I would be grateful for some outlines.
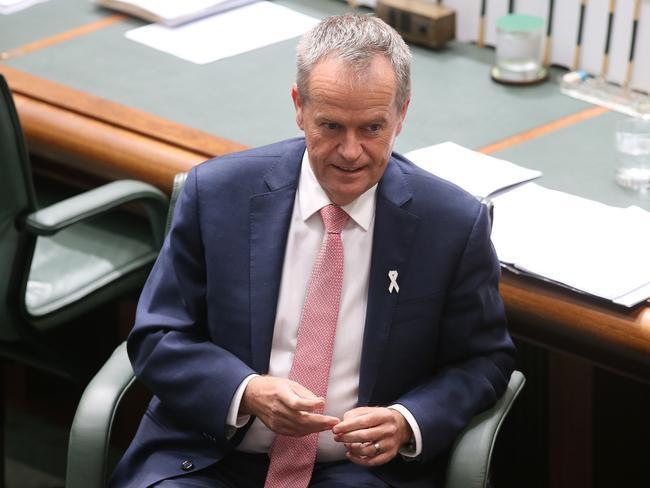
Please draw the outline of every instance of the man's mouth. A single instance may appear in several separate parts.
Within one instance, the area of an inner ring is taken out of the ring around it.
[[[346,166],[332,165],[336,168],[341,171],[348,173],[353,173],[361,171],[363,168],[363,166],[359,167],[350,167]]]

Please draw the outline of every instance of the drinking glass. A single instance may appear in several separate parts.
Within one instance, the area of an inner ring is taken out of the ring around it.
[[[637,118],[628,118],[617,123],[616,130],[616,150],[617,154],[615,179],[619,185],[644,193],[650,193],[650,120]]]

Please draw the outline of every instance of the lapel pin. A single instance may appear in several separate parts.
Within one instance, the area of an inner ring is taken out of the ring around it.
[[[388,276],[390,280],[390,284],[389,285],[388,290],[391,295],[394,289],[397,293],[399,293],[399,285],[397,284],[397,280],[398,274],[397,270],[391,270],[388,272]]]

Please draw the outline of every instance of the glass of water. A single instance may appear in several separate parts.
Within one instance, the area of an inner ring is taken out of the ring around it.
[[[644,193],[650,193],[650,120],[637,118],[628,118],[617,123],[616,130],[616,148],[617,152],[616,173],[616,182],[622,186]]]
[[[497,32],[496,53],[496,64],[491,71],[492,77],[497,81],[513,84],[529,84],[543,80],[547,75],[546,69],[542,66],[543,50],[543,30],[545,22],[543,18],[534,16],[517,14],[509,14],[498,19],[496,25]]]

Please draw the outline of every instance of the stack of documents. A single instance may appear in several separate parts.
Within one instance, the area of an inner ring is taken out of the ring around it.
[[[27,8],[35,4],[40,3],[47,1],[48,0],[0,0],[0,14],[7,15]]]
[[[492,239],[501,265],[515,273],[529,275],[583,293],[592,295],[629,307],[646,300],[650,295],[650,213],[638,207],[618,208],[558,191],[550,190],[531,182],[518,185],[542,174],[475,152],[452,143],[445,143],[408,153],[407,157],[417,164],[437,175],[455,183],[475,195],[483,197],[489,196],[494,205],[494,216]]]
[[[504,160],[499,159],[471,150],[452,142],[447,142],[408,152],[405,156],[420,167],[444,179],[454,183],[480,199],[486,198],[519,184],[532,180],[541,176],[542,172],[524,168]]]
[[[148,25],[131,30],[126,33],[127,38],[197,64],[204,64],[239,54],[302,35],[317,24],[319,20],[274,3],[261,1],[173,28],[155,24]]]
[[[94,0],[97,5],[123,12],[151,22],[155,22],[170,26],[174,26],[241,6],[258,0]]]
[[[628,307],[632,306],[650,297],[650,213],[635,206],[624,208],[613,207],[565,193],[547,189],[533,183],[529,183],[494,198],[495,214],[492,237],[497,253],[502,264],[512,270],[543,278]]]

